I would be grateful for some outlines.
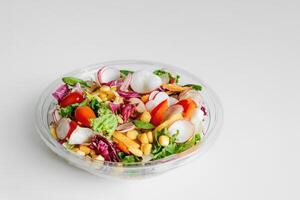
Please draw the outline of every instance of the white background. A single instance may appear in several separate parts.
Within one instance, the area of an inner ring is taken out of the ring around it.
[[[0,199],[140,199],[238,199],[299,199],[300,171],[299,155],[300,151],[300,116],[300,80],[300,5],[299,1],[269,1],[265,0],[237,1],[180,1],[176,0],[128,1],[55,1],[2,1],[0,3],[0,66],[1,72],[0,125]],[[62,74],[89,64],[116,59],[142,59],[158,61],[176,65],[196,74],[210,85],[220,97],[224,108],[224,124],[220,137],[212,148],[201,158],[190,164],[155,178],[139,181],[114,181],[102,179],[70,166],[49,150],[40,140],[33,127],[35,104],[40,94],[47,85]]]

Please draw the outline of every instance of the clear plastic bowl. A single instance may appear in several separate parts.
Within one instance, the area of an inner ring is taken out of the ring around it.
[[[208,85],[201,80],[196,76],[180,68],[156,62],[146,61],[124,60],[126,61],[114,61],[91,65],[64,75],[65,76],[73,76],[85,79],[95,78],[95,75],[98,69],[103,66],[112,66],[119,69],[126,69],[135,71],[145,69],[149,70],[164,69],[174,72],[180,75],[180,84],[191,83],[199,84],[203,87],[201,94],[208,113],[204,123],[204,127],[205,137],[195,146],[181,153],[170,156],[160,160],[123,165],[122,163],[117,163],[105,161],[93,161],[87,158],[79,157],[68,151],[51,136],[49,126],[50,120],[49,111],[55,104],[55,100],[51,94],[58,86],[62,84],[61,77],[48,86],[41,95],[38,102],[35,116],[36,118],[36,129],[40,136],[47,146],[51,149],[58,155],[63,158],[72,165],[87,171],[98,176],[114,178],[143,178],[161,174],[177,167],[181,166],[203,154],[213,143],[216,139],[220,131],[222,124],[223,116],[222,107],[218,98]]]

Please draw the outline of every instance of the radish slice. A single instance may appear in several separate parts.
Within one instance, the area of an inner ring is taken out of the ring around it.
[[[171,106],[177,103],[179,101],[177,99],[173,97],[169,97],[169,102],[170,106]]]
[[[168,103],[169,101],[169,97],[167,93],[163,92],[158,92],[160,93],[156,94],[153,100],[154,102],[155,100],[156,105],[157,105],[163,101],[167,99],[168,99]]]
[[[179,95],[179,100],[190,98],[194,100],[198,107],[199,106],[203,104],[201,95],[200,94],[198,91],[191,89],[192,90],[187,90],[183,92]]]
[[[155,97],[159,92],[160,91],[154,90],[156,91],[152,91],[149,96],[149,100],[153,100]]]
[[[111,81],[116,80],[120,78],[120,71],[114,68],[105,66],[106,67],[102,67],[97,73],[97,76],[99,83],[107,83]]]
[[[122,85],[121,84],[120,90],[124,91],[128,91],[128,88],[132,80],[132,75],[130,72],[126,77]]]
[[[184,143],[185,142],[193,136],[195,131],[195,127],[194,126],[190,121],[186,120],[176,120],[168,129],[169,133],[171,136],[177,134],[177,131],[179,134],[177,135],[176,142],[180,143]]]
[[[133,90],[133,91],[144,94],[147,93],[148,93],[160,87],[160,86],[162,82],[159,76],[156,75],[149,71],[141,70],[143,71],[138,71],[133,73],[132,78],[132,80],[130,85]]]
[[[131,122],[127,122],[129,123],[125,123],[121,125],[119,125],[116,129],[116,130],[122,133],[128,132],[129,131],[135,129],[135,125]]]
[[[52,113],[52,117],[54,122],[57,123],[58,123],[58,121],[62,118],[60,114],[59,115],[59,110],[56,108]]]
[[[174,106],[170,106],[167,110],[164,116],[163,122],[164,121],[165,121],[169,119],[170,117],[175,115],[179,113],[182,113],[184,110],[182,106],[180,105],[172,105]]]
[[[68,134],[71,127],[70,124],[71,120],[67,118],[62,118],[62,119],[58,121],[58,124],[56,128],[57,137],[62,140],[66,138]]]
[[[140,113],[143,113],[146,109],[145,104],[138,98],[130,98],[129,100],[131,104],[137,104],[136,110]]]
[[[150,113],[157,105],[154,100],[151,100],[147,102],[145,106],[146,106],[146,108]]]
[[[77,127],[73,132],[70,137],[68,141],[69,144],[81,144],[89,142],[92,135],[93,135],[93,131],[91,129],[87,128],[85,128],[77,126]]]
[[[169,95],[168,97],[167,93],[163,92],[153,93],[154,91],[150,94],[152,94],[152,96],[154,96],[154,99],[153,100],[149,100],[146,104],[146,109],[150,112],[158,105],[163,101],[167,99],[168,99],[168,103],[169,101]],[[153,95],[155,94],[155,96]]]
[[[200,108],[196,108],[193,112],[191,118],[190,122],[191,121],[194,124],[195,128],[195,132],[200,133],[202,133],[202,128],[203,130],[202,124],[203,118],[204,120],[204,113]]]

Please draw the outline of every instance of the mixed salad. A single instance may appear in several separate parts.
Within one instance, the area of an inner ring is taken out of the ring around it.
[[[207,114],[200,93],[203,88],[199,85],[191,84],[183,85],[179,84],[180,77],[164,70],[157,70],[153,72],[145,70],[138,71],[120,70],[106,66],[99,69],[94,80],[84,80],[74,77],[62,77],[63,84],[52,93],[57,102],[51,112],[51,121],[50,125],[51,135],[69,151],[81,156],[87,157],[93,160],[101,160],[126,163],[139,162],[145,162],[164,158],[168,156],[182,152],[197,144],[203,136],[203,122]]]

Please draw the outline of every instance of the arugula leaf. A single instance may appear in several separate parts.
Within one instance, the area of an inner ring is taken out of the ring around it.
[[[154,144],[152,151],[153,157],[152,161],[153,160],[161,159],[174,154],[182,152],[190,148],[199,142],[201,138],[200,134],[195,134],[192,139],[189,140],[184,143],[177,143],[175,142],[179,132],[178,132],[170,137],[170,140],[169,145],[165,146],[167,147],[163,147],[157,142],[157,138],[161,135],[165,135],[167,134],[167,130],[166,129],[156,133],[155,137],[156,141]]]
[[[129,73],[133,73],[133,71],[127,70],[120,70],[120,72],[123,76],[127,76]]]
[[[202,90],[202,86],[201,85],[191,84],[187,84],[183,86],[191,87],[195,90],[200,91]]]
[[[140,161],[141,160],[137,157],[133,155],[127,155],[123,152],[119,152],[117,153],[119,157],[123,163],[131,163]]]
[[[66,85],[74,86],[78,83],[82,84],[81,85],[81,86],[88,87],[88,84],[83,80],[78,78],[72,77],[63,77],[62,79],[64,83],[68,84]]]
[[[152,129],[156,127],[153,125],[153,124],[141,121],[142,120],[133,120],[134,125],[138,128],[145,129]]]
[[[180,144],[177,144],[176,147],[176,153],[179,153],[184,151],[190,148],[199,142],[201,138],[200,134],[195,134],[192,139],[189,140],[184,143]]]

